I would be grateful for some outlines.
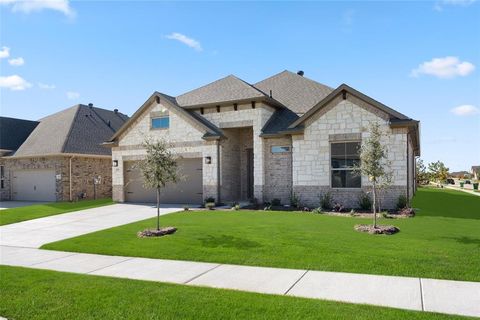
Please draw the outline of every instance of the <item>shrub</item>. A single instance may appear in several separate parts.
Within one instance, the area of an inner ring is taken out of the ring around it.
[[[360,209],[365,210],[371,210],[372,208],[372,202],[369,195],[367,193],[363,192],[362,192],[359,197],[358,200],[358,204]]]
[[[275,199],[272,199],[271,204],[273,206],[280,206],[281,204],[281,200],[277,198],[273,198]]]
[[[314,209],[310,212],[314,213],[319,214],[324,214],[324,213],[321,207],[319,207]]]
[[[336,212],[340,212],[344,211],[345,207],[344,209],[344,206],[339,203],[334,203],[333,210]]]
[[[215,198],[211,197],[207,197],[205,200],[205,203],[215,203]]]
[[[293,193],[290,200],[290,205],[295,208],[298,208],[300,204],[300,200],[298,196],[297,197],[296,193]]]
[[[332,201],[331,194],[328,192],[320,196],[320,207],[324,209],[328,210],[332,208]]]
[[[215,208],[215,203],[213,202],[207,202],[205,205],[205,207],[209,209],[209,210],[213,210],[214,206]]]
[[[397,204],[397,209],[399,209],[399,210],[407,207],[408,203],[407,197],[405,195],[401,195],[398,197]]]

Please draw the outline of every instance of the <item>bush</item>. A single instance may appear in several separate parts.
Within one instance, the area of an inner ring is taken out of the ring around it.
[[[341,212],[345,210],[344,206],[339,203],[334,203],[333,210],[336,212]]]
[[[292,207],[297,208],[300,206],[300,200],[298,196],[297,197],[296,193],[293,193],[290,200],[290,204]]]
[[[205,200],[205,203],[215,203],[215,198],[211,197],[207,197]]]
[[[328,210],[332,208],[332,201],[331,194],[328,192],[320,196],[320,207],[324,209]]]
[[[323,212],[321,207],[319,207],[314,209],[310,212],[314,213],[319,214],[324,214],[324,212]]]
[[[398,197],[397,204],[397,209],[399,210],[407,207],[408,203],[407,197],[405,195],[401,195]]]
[[[369,195],[367,193],[363,192],[362,192],[359,197],[358,202],[359,208],[363,210],[371,210],[372,208],[372,202]]]
[[[273,198],[275,199],[272,199],[271,204],[273,206],[280,206],[281,204],[281,200],[277,198]]]

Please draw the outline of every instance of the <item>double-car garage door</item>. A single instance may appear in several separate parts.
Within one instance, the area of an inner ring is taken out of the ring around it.
[[[202,158],[190,158],[188,159],[182,159],[178,161],[179,174],[183,177],[180,181],[174,184],[170,183],[161,189],[161,203],[182,204],[199,204],[203,202],[202,183]],[[143,180],[139,169],[135,167],[135,161],[125,162],[125,172],[124,176],[125,192],[125,200],[128,202],[156,202],[156,191],[152,189],[146,189],[143,185]]]
[[[56,187],[55,170],[20,170],[12,172],[12,200],[39,201],[56,201]]]

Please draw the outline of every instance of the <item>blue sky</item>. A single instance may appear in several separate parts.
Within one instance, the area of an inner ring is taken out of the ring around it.
[[[284,70],[305,70],[305,76],[333,87],[345,83],[411,117],[421,121],[422,157],[426,162],[441,160],[452,170],[463,170],[480,161],[480,3],[473,0],[457,0],[410,2],[202,2],[189,3],[88,1],[80,2],[56,1],[19,2],[15,0],[0,0],[0,87],[1,116],[37,119],[78,103],[90,103],[105,108],[117,108],[130,115],[156,90],[172,95],[177,95],[232,73],[252,83]]]

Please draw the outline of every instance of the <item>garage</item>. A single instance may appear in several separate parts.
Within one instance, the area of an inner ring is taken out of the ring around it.
[[[55,170],[21,170],[12,172],[12,200],[37,201],[56,201],[56,187]]]
[[[192,158],[190,159],[182,159],[178,161],[179,174],[184,178],[175,184],[167,184],[161,191],[161,203],[182,204],[200,204],[203,202],[202,179],[202,158]],[[124,179],[125,189],[125,201],[130,202],[156,202],[156,191],[151,189],[145,189],[143,185],[143,180],[139,169],[134,166],[136,162],[130,161],[124,164],[125,172]]]

